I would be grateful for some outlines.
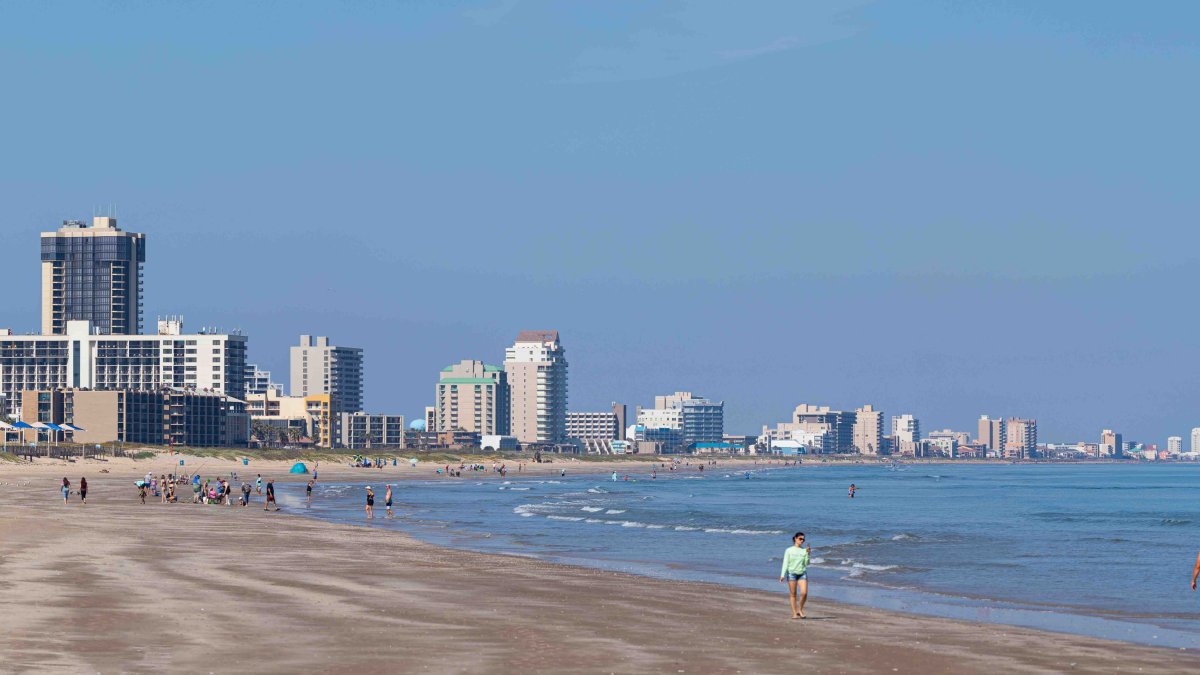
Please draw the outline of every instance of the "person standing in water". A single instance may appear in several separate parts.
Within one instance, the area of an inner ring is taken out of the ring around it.
[[[311,505],[312,496],[313,488],[314,480],[310,480],[307,484],[306,489],[306,493],[307,503]]]
[[[385,498],[386,514],[386,519],[394,519],[393,506],[393,491],[391,485],[387,485],[386,488]]]
[[[1194,568],[1191,583],[1191,587],[1193,591],[1197,591],[1197,578],[1200,577],[1200,554],[1198,554],[1196,562]]]
[[[368,519],[373,519],[373,512],[374,494],[371,487],[367,485],[366,492],[366,503],[365,510]]]
[[[855,484],[851,483],[848,489],[848,497],[852,499],[855,497],[855,493],[857,489]]]
[[[811,555],[811,547],[805,544],[805,536],[803,532],[797,532],[793,538],[793,545],[785,551],[779,581],[788,583],[792,619],[807,618],[803,611],[807,596],[807,579],[806,575]]]
[[[275,490],[273,482],[273,479],[269,479],[266,488],[266,500],[264,510],[268,510],[269,506],[274,505],[276,511],[280,510],[277,504],[275,496]]]

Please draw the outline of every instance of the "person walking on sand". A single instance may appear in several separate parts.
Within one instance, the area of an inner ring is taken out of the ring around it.
[[[365,510],[368,519],[373,519],[373,512],[374,494],[371,487],[367,485],[366,492],[366,503]]]
[[[243,481],[241,487],[241,491],[242,495],[241,500],[241,505],[244,507],[248,505],[250,499],[251,489],[250,485],[247,481]]]
[[[79,494],[81,498],[81,503],[86,505],[86,499],[88,487],[87,482],[85,477],[81,477],[79,485]]]
[[[279,511],[280,510],[277,504],[275,496],[275,490],[273,482],[273,479],[269,479],[267,483],[266,492],[266,500],[264,510],[268,510],[271,505],[275,506],[274,510]]]
[[[258,474],[256,481],[256,492],[258,495],[262,495],[262,479],[261,474]]]
[[[393,491],[391,485],[387,485],[385,495],[386,519],[394,519],[393,506]]]
[[[65,506],[68,502],[70,491],[71,485],[69,479],[63,476],[61,488],[61,492],[63,496]]]
[[[785,551],[779,581],[788,583],[792,619],[802,619],[807,618],[803,611],[806,600],[808,587],[806,574],[811,554],[811,547],[805,544],[805,536],[803,532],[797,532],[793,538],[793,545]]]

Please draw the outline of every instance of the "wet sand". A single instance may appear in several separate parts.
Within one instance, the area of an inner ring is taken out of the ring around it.
[[[332,524],[262,509],[260,500],[249,507],[139,504],[130,479],[146,470],[131,463],[103,476],[89,470],[89,504],[82,506],[75,495],[65,508],[56,488],[63,472],[0,463],[0,671],[25,672],[581,672],[585,673],[982,672],[1183,672],[1200,668],[1193,653],[1011,627],[915,616],[818,601],[810,602],[807,621],[790,621],[785,595],[655,579],[550,564],[526,558],[466,553],[424,544],[394,531]],[[329,467],[321,476],[361,479],[361,470]],[[70,465],[72,483],[85,467]]]

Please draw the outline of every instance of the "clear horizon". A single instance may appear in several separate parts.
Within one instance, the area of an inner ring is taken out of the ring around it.
[[[969,7],[937,2],[766,3],[734,8],[690,3],[566,5],[502,0],[435,4],[6,5],[0,12],[0,62],[6,63],[6,162],[0,164],[0,195],[7,207],[0,278],[7,299],[0,326],[28,332],[39,327],[38,233],[115,205],[120,227],[147,234],[145,325],[160,315],[183,314],[188,331],[214,325],[250,335],[249,357],[287,387],[287,349],[306,333],[364,349],[366,408],[415,418],[431,402],[439,369],[466,357],[496,363],[521,329],[558,329],[571,367],[569,410],[603,410],[613,401],[651,406],[654,396],[684,389],[726,402],[726,430],[745,434],[786,419],[799,402],[850,409],[870,402],[887,415],[915,414],[926,432],[947,427],[972,433],[979,415],[1035,417],[1041,442],[1097,441],[1104,427],[1159,447],[1199,426],[1197,321],[1182,306],[1200,248],[1194,180],[1197,42],[1191,33],[1200,8],[1188,3],[1005,2]]]

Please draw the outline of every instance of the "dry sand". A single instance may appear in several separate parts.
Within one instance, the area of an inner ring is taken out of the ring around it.
[[[1011,627],[906,615],[815,600],[808,605],[809,621],[790,621],[785,595],[669,581],[550,564],[524,558],[459,552],[424,544],[394,531],[334,524],[263,510],[258,502],[249,508],[138,503],[129,478],[145,473],[148,462],[111,462],[110,474],[97,474],[99,464],[0,465],[0,672],[579,672],[583,673],[986,672],[1182,672],[1200,669],[1193,653]],[[57,485],[65,470],[75,484],[81,472],[90,479],[89,504],[62,504]],[[363,471],[323,465],[322,476],[363,478]],[[269,474],[265,462],[237,468],[242,475]],[[387,478],[418,475],[397,467]]]

